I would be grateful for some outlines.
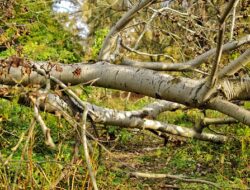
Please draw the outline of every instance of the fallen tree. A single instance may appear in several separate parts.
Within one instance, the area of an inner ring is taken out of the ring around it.
[[[59,112],[74,128],[80,128],[84,146],[87,150],[86,133],[86,116],[91,122],[109,125],[113,125],[128,128],[137,128],[141,130],[148,130],[162,137],[174,135],[219,143],[225,143],[229,138],[223,135],[204,132],[203,129],[211,124],[223,124],[240,122],[250,127],[250,111],[234,102],[250,101],[250,79],[247,72],[242,77],[236,74],[250,62],[250,52],[248,48],[250,43],[250,35],[246,35],[233,41],[225,43],[225,23],[231,11],[236,5],[237,1],[230,1],[219,17],[216,47],[210,49],[188,61],[177,63],[170,63],[151,61],[136,61],[121,54],[121,47],[128,51],[144,56],[155,57],[164,56],[172,60],[171,56],[161,54],[143,53],[137,50],[140,41],[135,41],[135,48],[127,47],[120,38],[124,38],[124,30],[140,10],[147,8],[153,10],[153,17],[147,24],[148,28],[151,21],[165,11],[174,10],[170,8],[159,8],[157,1],[145,0],[135,4],[129,11],[124,14],[110,31],[105,39],[97,61],[91,64],[87,63],[64,64],[53,62],[40,62],[24,58],[16,55],[0,61],[0,81],[1,85],[0,92],[0,97],[10,99],[17,94],[20,96],[20,103],[33,106],[36,121],[41,125],[46,144],[53,148],[55,145],[50,134],[50,130],[46,125],[39,113],[39,109],[43,109],[48,112],[54,113]],[[137,93],[154,98],[159,100],[139,110],[130,111],[116,110],[100,107],[80,99],[70,88],[76,85],[89,85]],[[180,109],[192,109],[195,108],[202,110],[211,109],[222,113],[228,116],[223,118],[203,118],[191,128],[174,125],[166,122],[156,120],[157,116],[162,112]],[[222,65],[222,55],[235,51],[243,52],[237,58]],[[182,74],[172,74],[173,71],[199,73],[194,77],[186,77]],[[205,63],[210,68],[203,71],[198,69]],[[97,189],[91,168],[88,163],[94,186]],[[181,14],[177,10],[173,13]],[[142,39],[142,35],[138,39]]]

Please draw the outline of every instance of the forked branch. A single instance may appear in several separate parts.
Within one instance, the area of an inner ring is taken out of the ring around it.
[[[139,2],[132,7],[129,11],[125,13],[119,21],[113,26],[108,34],[105,39],[103,43],[103,45],[100,51],[98,59],[101,60],[109,60],[109,57],[110,53],[114,40],[115,35],[123,28],[134,18],[135,14],[143,8],[149,5],[155,1],[156,0],[140,0]]]

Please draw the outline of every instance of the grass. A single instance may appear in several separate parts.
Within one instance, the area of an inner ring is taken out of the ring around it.
[[[181,181],[169,179],[150,179],[129,177],[129,172],[136,171],[158,173],[166,173],[180,175],[185,175],[191,178],[201,178],[215,182],[221,185],[222,189],[248,189],[250,182],[250,146],[250,132],[249,127],[239,124],[233,125],[224,125],[219,128],[212,126],[213,129],[236,137],[236,139],[225,144],[217,144],[172,136],[166,146],[163,146],[163,140],[146,131],[136,132],[125,129],[120,129],[114,126],[106,126],[107,130],[100,125],[97,126],[100,134],[100,139],[106,141],[108,138],[107,134],[113,134],[115,138],[103,143],[109,151],[102,150],[101,153],[96,143],[92,141],[92,163],[97,173],[97,182],[100,189],[118,189],[122,190],[131,189],[168,189],[168,185],[175,185],[182,189],[212,189],[214,188],[203,184],[185,183]],[[48,189],[58,181],[57,185],[58,189],[91,189],[91,184],[88,177],[88,173],[84,161],[83,151],[81,146],[79,146],[79,155],[72,161],[77,141],[76,133],[66,122],[53,115],[44,113],[43,116],[52,132],[52,137],[57,145],[57,150],[50,150],[44,143],[44,138],[39,127],[36,125],[34,131],[28,139],[30,124],[33,114],[31,109],[18,105],[16,100],[11,104],[5,100],[0,100],[0,160],[2,163],[13,153],[12,157],[7,165],[0,164],[0,189],[6,189],[10,188],[19,189]],[[121,110],[125,109],[129,110],[142,108],[144,106],[153,99],[146,97],[132,97],[130,101],[126,104],[122,101],[118,92],[111,92],[109,97],[104,97],[104,89],[90,89],[88,96],[83,97],[100,105],[112,108],[117,107]],[[189,127],[193,126],[193,121],[202,114],[197,110],[194,109],[186,112],[180,111],[163,113],[158,118],[159,120],[184,126]],[[16,145],[20,138],[21,133],[25,133],[24,138],[17,151],[13,152],[11,149]],[[208,116],[217,117],[221,115],[216,112],[212,111],[207,111]],[[25,144],[29,138],[27,146]]]

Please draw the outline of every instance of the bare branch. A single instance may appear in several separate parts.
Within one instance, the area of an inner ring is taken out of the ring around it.
[[[109,57],[111,49],[113,43],[113,39],[117,33],[129,23],[134,17],[137,12],[150,4],[156,0],[141,0],[135,5],[127,12],[123,15],[121,19],[113,26],[108,34],[105,39],[98,58],[100,60],[109,60]]]
[[[145,68],[153,70],[162,71],[189,71],[199,66],[206,61],[212,56],[216,53],[216,48],[214,48],[198,56],[194,59],[184,63],[173,63],[153,62],[142,62],[128,59],[124,59],[121,64],[126,65],[137,67]],[[227,52],[235,49],[241,46],[242,45],[250,43],[250,35],[248,35],[236,41],[230,42],[222,46],[222,48],[223,52]]]
[[[131,52],[133,52],[137,54],[142,55],[156,57],[162,56],[168,58],[173,61],[174,61],[174,58],[168,55],[164,54],[152,54],[139,51],[135,49],[131,48],[127,46],[121,41],[121,46],[127,50]]]
[[[137,177],[152,178],[168,178],[182,181],[190,183],[198,183],[210,185],[215,187],[219,189],[220,189],[219,185],[215,183],[205,180],[201,179],[187,178],[186,176],[180,175],[164,174],[147,173],[137,172],[131,172],[130,175],[133,176]]]
[[[214,125],[227,124],[231,124],[239,122],[235,119],[230,117],[226,117],[224,118],[204,118],[202,121],[203,124],[206,125]]]
[[[219,20],[219,21],[221,24],[224,23],[229,14],[234,6],[236,6],[236,5],[238,2],[238,0],[231,0],[228,4],[228,5],[225,10],[223,14]]]
[[[114,125],[122,127],[137,128],[142,130],[144,129],[157,131],[189,138],[194,138],[206,141],[219,142],[223,143],[223,142],[227,141],[227,137],[205,133],[200,134],[193,129],[188,128],[156,121],[142,118],[148,115],[150,116],[154,116],[149,113],[155,114],[158,113],[153,111],[145,114],[145,110],[149,110],[154,107],[161,108],[157,111],[169,109],[174,109],[180,106],[180,105],[174,103],[166,102],[161,102],[166,104],[162,106],[156,103],[154,103],[140,110],[136,111],[121,111],[104,108],[88,103],[88,110],[92,111],[88,113],[94,122],[99,123],[110,125]],[[54,101],[54,98],[51,100]]]
[[[84,149],[84,153],[86,161],[87,166],[89,173],[93,186],[94,190],[98,190],[98,189],[95,176],[94,172],[92,168],[92,164],[91,163],[89,154],[88,150],[88,146],[86,134],[86,126],[88,110],[86,107],[82,115],[82,125],[81,129],[82,141]]]
[[[189,16],[189,14],[185,12],[181,12],[177,10],[171,8],[167,6],[163,8],[158,10],[151,8],[149,8],[155,12],[155,13],[162,14],[163,11],[168,10],[173,13],[177,14],[177,15],[185,17]],[[194,16],[193,14],[192,16]]]
[[[224,37],[225,27],[225,21],[227,17],[231,10],[234,6],[237,1],[233,0],[231,0],[225,10],[222,16],[219,20],[219,30],[217,38],[218,38],[216,52],[215,60],[212,68],[211,73],[207,81],[207,83],[206,85],[208,88],[207,92],[204,94],[203,101],[205,101],[212,95],[213,91],[213,89],[216,85],[217,81],[217,77],[218,67],[221,59],[222,53],[222,49]]]
[[[137,128],[142,130],[144,129],[157,131],[169,134],[176,135],[189,138],[194,138],[206,141],[218,142],[222,143],[228,141],[227,137],[223,136],[215,135],[207,133],[203,133],[201,134],[197,132],[193,129],[188,128],[170,124],[152,120],[141,118],[141,114],[138,118],[138,115],[132,115],[137,112],[135,111],[130,112],[128,111],[120,111],[104,108],[89,104],[88,110],[93,110],[94,113],[95,111],[95,116],[94,116],[90,114],[91,117],[94,122],[123,127]]]
[[[195,121],[195,125],[194,129],[198,132],[200,133],[202,132],[205,127],[206,129],[206,127],[211,130],[212,129],[208,128],[209,125],[216,125],[233,124],[237,123],[239,122],[235,119],[230,117],[218,118],[212,118],[202,117],[200,118]],[[211,132],[214,132],[215,134],[219,134],[213,131]],[[222,135],[221,133],[220,135]]]
[[[235,25],[236,13],[236,8],[239,1],[240,0],[236,0],[236,1],[233,7],[232,14],[232,19],[230,31],[230,36],[229,40],[232,41],[233,40],[234,30]]]
[[[43,133],[45,137],[45,144],[51,147],[51,148],[55,148],[56,147],[51,136],[50,131],[50,130],[46,125],[41,116],[39,113],[39,100],[40,102],[39,97],[35,102],[33,99],[34,103],[34,115],[37,121],[40,125]]]
[[[220,25],[219,29],[218,38],[217,46],[216,50],[215,61],[212,68],[211,73],[208,79],[208,84],[209,88],[213,88],[216,84],[216,80],[217,74],[218,66],[220,62],[222,54],[222,48],[224,36],[225,28],[225,24],[224,22]],[[209,93],[204,96],[204,100],[208,99],[207,98],[206,96],[209,96]]]
[[[218,78],[220,79],[226,76],[230,76],[234,74],[249,63],[250,63],[250,49],[248,49],[236,59],[223,68],[218,74]]]
[[[207,103],[208,108],[211,108],[220,111],[220,112],[225,114],[231,117],[236,119],[241,122],[245,124],[250,125],[250,111],[247,110],[228,101],[222,99],[218,97],[219,98],[214,98]]]
[[[167,111],[174,111],[178,109],[182,109],[186,108],[186,107],[180,104],[168,101],[163,100],[159,100],[159,101],[154,102],[144,107],[140,110],[136,111],[131,111],[133,112],[132,115],[137,115],[139,116],[145,114],[143,115],[148,116],[154,118],[155,118],[161,113]]]

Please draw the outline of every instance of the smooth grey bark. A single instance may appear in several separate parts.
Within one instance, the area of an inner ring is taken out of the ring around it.
[[[230,124],[237,123],[237,120],[233,119],[235,118],[226,117],[224,118],[203,118],[202,123],[204,125],[215,125],[226,124]]]
[[[250,63],[250,49],[247,49],[245,52],[236,59],[226,66],[218,73],[218,77],[219,79],[224,77],[227,76],[232,76],[234,74],[249,63]]]
[[[189,138],[193,138],[205,141],[209,141],[213,142],[222,143],[226,142],[228,139],[226,136],[201,132],[203,133],[198,132],[194,129],[166,123],[158,121],[147,119],[148,117],[153,118],[165,111],[173,111],[177,109],[185,108],[183,105],[172,102],[161,100],[150,104],[146,106],[139,110],[131,111],[122,111],[105,108],[94,105],[95,104],[86,103],[85,107],[81,106],[78,101],[71,97],[71,99],[73,102],[73,106],[66,102],[59,96],[55,94],[50,93],[46,94],[42,91],[36,91],[30,95],[39,97],[43,99],[39,105],[47,112],[56,113],[56,112],[60,113],[64,116],[66,120],[71,122],[71,124],[75,122],[72,121],[75,120],[74,116],[78,111],[81,115],[83,113],[86,107],[89,112],[87,113],[95,123],[103,124],[108,125],[112,125],[129,128],[136,128],[142,130],[151,130],[173,135]],[[6,92],[5,94],[0,94],[2,98],[3,97],[8,97],[15,96],[17,89],[20,95],[23,89],[19,89],[15,88],[15,92],[10,90],[13,88],[5,86]],[[27,95],[25,102],[28,102]],[[7,95],[7,87],[9,92]],[[46,127],[48,131],[51,129]]]
[[[189,71],[199,66],[206,61],[212,56],[216,53],[216,48],[214,48],[198,56],[194,59],[186,62],[184,63],[173,63],[153,62],[145,62],[137,61],[129,59],[124,59],[121,63],[121,64],[126,65],[137,67],[145,68],[158,71]],[[222,49],[224,53],[230,51],[231,51],[245,44],[249,44],[250,42],[250,35],[246,35],[240,39],[232,42],[227,43],[222,46]]]
[[[203,81],[199,81],[183,77],[174,77],[165,73],[158,72],[146,69],[130,67],[126,66],[114,65],[104,62],[99,62],[95,64],[86,64],[82,63],[76,64],[54,64],[49,74],[66,84],[74,85],[86,83],[97,86],[116,89],[138,93],[157,98],[171,101],[187,105],[197,105],[196,98]],[[25,74],[21,71],[26,68],[20,67],[10,67],[6,66],[5,68],[0,68],[1,75],[0,80],[1,84],[9,84],[13,85],[18,84],[27,85],[36,84],[45,85],[45,78],[32,70],[30,74]],[[234,78],[226,79],[222,80],[218,88],[225,96],[228,100],[235,99],[248,100],[250,96],[248,92],[250,87],[250,81],[248,77],[238,79]],[[47,68],[49,64],[45,62],[32,62],[39,67]]]
[[[112,125],[129,128],[137,128],[141,130],[152,130],[173,135],[176,135],[188,138],[193,138],[205,141],[209,141],[219,143],[225,143],[228,139],[226,136],[207,133],[204,132],[200,133],[193,129],[179,126],[158,121],[147,119],[143,117],[147,116],[154,117],[160,113],[169,110],[169,111],[174,110],[178,108],[183,108],[183,106],[175,103],[161,100],[159,105],[159,102],[155,102],[145,107],[140,110],[134,111],[122,111],[105,108],[100,107],[89,103],[87,103],[87,109],[92,111],[89,114],[92,119],[95,123],[99,123],[108,125]],[[46,99],[49,105],[51,102],[54,106],[58,99],[59,107],[61,107],[61,101],[59,97],[54,95],[54,98],[52,95]],[[78,107],[82,107],[75,101],[74,102]]]
[[[187,105],[196,105],[195,97],[200,83],[197,81],[191,79],[179,77],[173,77],[169,75],[145,69],[125,66],[114,65],[104,62],[99,62],[95,64],[73,64],[69,65],[59,64],[55,65],[50,71],[50,75],[60,80],[65,84],[78,85],[76,84],[87,83],[94,81],[91,85],[97,86],[134,92],[157,98],[171,101]],[[8,67],[0,72],[7,74],[0,76],[0,82],[3,84],[9,84],[13,85],[17,83],[25,85],[36,84],[45,85],[45,78],[34,71],[29,74],[22,74],[22,67],[14,67],[8,68]],[[40,67],[47,68],[49,63],[41,62],[39,63],[33,63]]]
[[[127,91],[138,93],[159,99],[162,99],[178,103],[193,107],[201,107],[205,108],[208,107],[226,114],[250,126],[250,112],[246,110],[241,112],[243,115],[234,114],[234,112],[238,110],[235,106],[233,111],[229,105],[231,111],[223,110],[230,104],[225,104],[227,98],[236,99],[239,97],[249,98],[250,94],[248,93],[250,85],[250,80],[244,80],[240,79],[236,83],[232,82],[221,82],[218,92],[213,95],[218,96],[224,95],[224,97],[218,98],[214,101],[204,102],[199,102],[199,97],[202,95],[204,83],[203,81],[198,81],[182,77],[174,77],[167,74],[141,68],[128,67],[128,66],[113,65],[105,62],[99,62],[95,64],[78,64],[66,65],[60,64],[52,65],[47,63],[38,63],[31,63],[40,68],[46,68],[50,67],[50,75],[58,79],[64,83],[73,85],[91,82],[91,85]],[[28,74],[23,74],[23,70],[28,66],[24,68],[20,66],[18,67],[4,67],[0,72],[5,74],[0,75],[0,82],[3,84],[18,84],[27,85],[36,84],[45,85],[46,79],[33,70]],[[223,107],[218,107],[215,102],[222,103]],[[234,91],[232,87],[238,87]]]
[[[238,120],[239,121],[247,125],[250,125],[250,112],[247,110],[230,102],[227,101],[220,98],[214,98],[210,100],[207,105],[209,109],[210,108],[216,110]]]

